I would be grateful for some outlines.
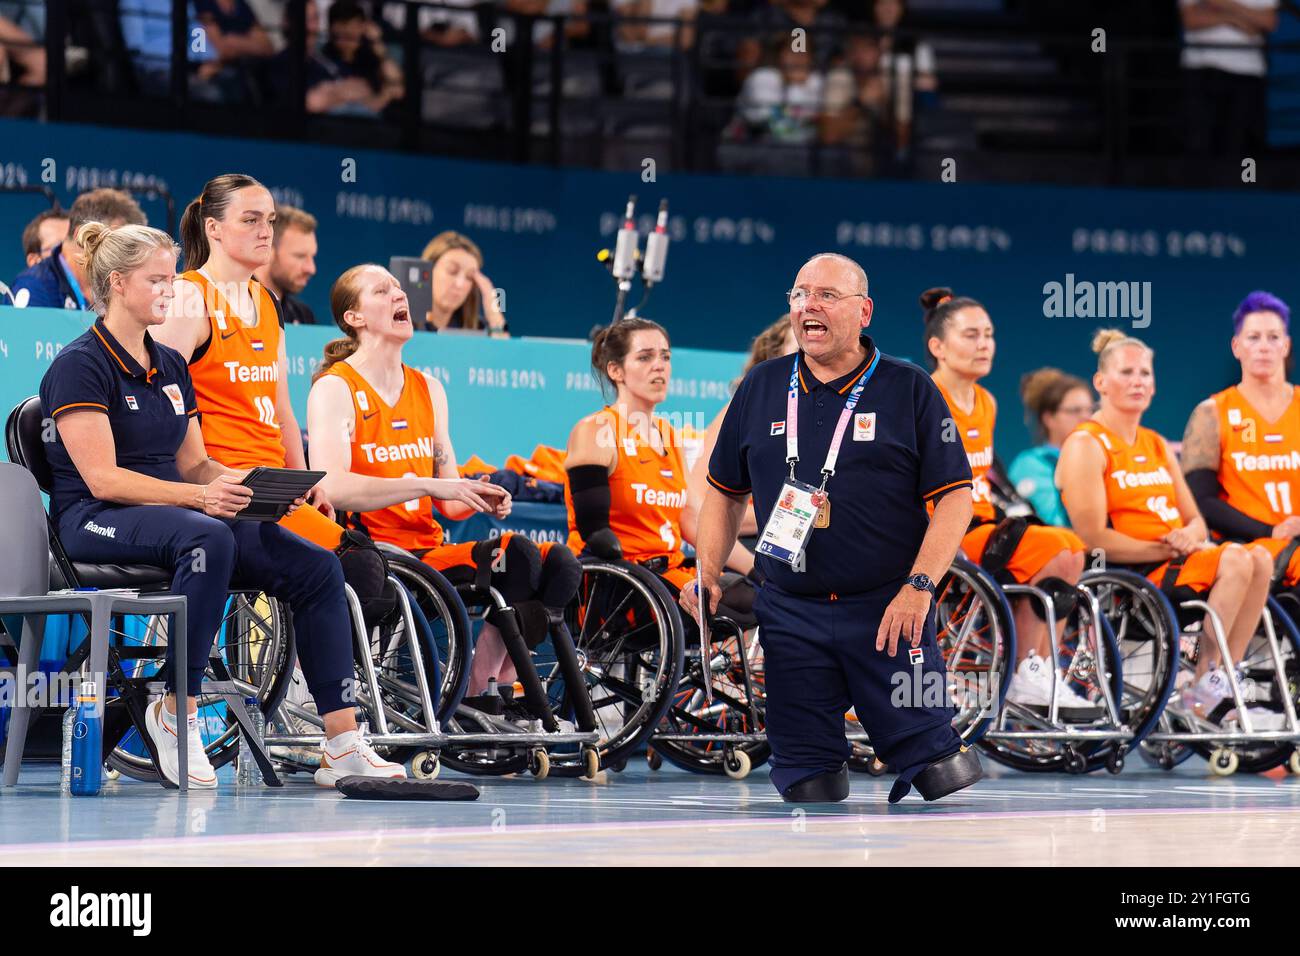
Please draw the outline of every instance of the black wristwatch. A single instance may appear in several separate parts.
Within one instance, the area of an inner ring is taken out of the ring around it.
[[[907,579],[907,584],[920,591],[927,591],[932,597],[936,597],[936,588],[934,583],[930,577],[923,573],[917,573],[910,575]]]

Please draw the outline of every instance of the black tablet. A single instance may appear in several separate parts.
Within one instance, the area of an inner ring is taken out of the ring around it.
[[[283,468],[259,467],[252,468],[241,483],[253,489],[254,493],[250,504],[235,516],[236,520],[277,521],[284,517],[295,500],[306,495],[325,476],[326,472]]]

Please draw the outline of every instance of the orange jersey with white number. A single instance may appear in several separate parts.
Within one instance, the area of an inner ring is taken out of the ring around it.
[[[344,360],[332,365],[325,374],[337,376],[346,382],[352,395],[355,425],[352,441],[351,472],[382,478],[422,477],[436,477],[434,449],[436,420],[427,382],[420,372],[403,364],[404,384],[396,404],[389,406],[360,374]],[[421,497],[363,513],[362,523],[373,538],[412,551],[440,547],[443,542],[443,529],[433,516],[433,503],[431,497]]]
[[[1217,409],[1221,451],[1218,474],[1221,498],[1234,508],[1256,520],[1273,526],[1296,512],[1300,502],[1300,389],[1293,388],[1292,399],[1285,412],[1275,422],[1267,422],[1245,398],[1237,387],[1233,386],[1212,396]]]
[[[679,555],[682,547],[681,516],[687,502],[687,481],[681,446],[676,431],[661,419],[654,419],[665,450],[662,455],[647,441],[642,429],[631,428],[614,407],[607,407],[595,417],[611,427],[616,446],[616,465],[609,477],[611,499],[610,526],[622,545],[624,555],[628,560],[643,561],[657,557]],[[565,493],[569,532],[568,547],[580,553],[584,545],[577,528],[571,490],[566,480]]]
[[[962,411],[939,381],[934,380],[947,403],[954,422],[960,433],[972,473],[973,517],[980,521],[995,521],[996,515],[987,474],[993,462],[993,442],[996,414],[996,408],[992,395],[980,385],[974,384],[975,403],[969,413]]]
[[[1108,519],[1114,529],[1133,538],[1150,541],[1162,539],[1170,531],[1183,527],[1184,522],[1177,508],[1176,486],[1168,467],[1165,440],[1153,430],[1141,426],[1132,446],[1116,433],[1093,419],[1081,423],[1075,430],[1089,433],[1102,447],[1107,458],[1104,474]]]
[[[190,371],[201,419],[201,429],[208,454],[230,468],[250,468],[258,466],[285,467],[286,456],[275,412],[275,404],[280,372],[278,360],[282,332],[270,292],[253,279],[248,286],[257,305],[257,323],[249,325],[234,313],[226,299],[200,271],[189,271],[180,276],[202,288],[211,337],[199,356],[190,361]]]

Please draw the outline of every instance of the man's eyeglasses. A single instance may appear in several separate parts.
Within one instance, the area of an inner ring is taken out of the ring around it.
[[[866,293],[841,294],[831,290],[817,290],[811,291],[797,288],[790,290],[787,294],[787,301],[791,308],[796,309],[802,308],[811,296],[813,300],[825,307],[831,307],[843,299],[855,297],[865,297]]]

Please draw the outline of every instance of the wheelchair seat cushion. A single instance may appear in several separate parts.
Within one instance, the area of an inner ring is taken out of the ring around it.
[[[73,562],[73,569],[78,581],[78,586],[104,589],[113,588],[124,588],[144,590],[165,590],[171,586],[173,575],[171,570],[145,565],[102,564]]]
[[[344,777],[334,784],[345,797],[374,800],[472,801],[478,799],[480,792],[473,784],[461,782],[441,782],[429,780],[403,779],[386,779],[356,775]]]

